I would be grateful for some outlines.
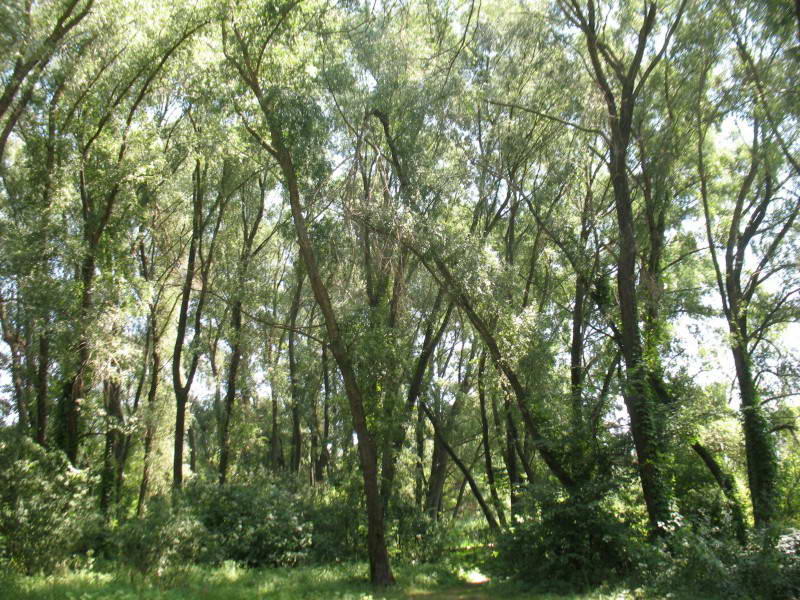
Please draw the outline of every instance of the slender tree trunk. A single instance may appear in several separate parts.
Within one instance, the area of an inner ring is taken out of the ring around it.
[[[278,421],[279,408],[278,401],[278,395],[273,386],[271,393],[271,425],[270,452],[271,462],[273,469],[283,468],[284,464],[281,448],[280,433]]]
[[[451,520],[455,521],[457,519],[463,503],[464,493],[469,480],[465,477],[463,477],[461,483],[460,483],[455,505],[452,513]],[[478,448],[469,466],[470,471],[474,466],[475,462],[479,459],[481,453],[480,448]]]
[[[119,498],[112,498],[115,487],[116,474],[119,467],[120,453],[124,439],[122,434],[123,420],[121,397],[121,389],[119,383],[115,381],[103,381],[106,415],[105,424],[106,422],[105,445],[100,487],[100,511],[108,519],[110,507],[117,502]]]
[[[301,391],[298,379],[295,343],[296,336],[295,332],[297,315],[299,311],[304,276],[301,272],[298,276],[297,284],[290,311],[288,341],[289,363],[289,375],[292,401],[291,412],[292,422],[291,455],[290,467],[293,474],[298,474],[300,469],[302,446],[300,407],[301,399]]]
[[[36,428],[36,440],[40,445],[45,446],[47,442],[48,410],[48,372],[50,360],[49,354],[50,346],[50,333],[48,328],[39,336],[39,351],[36,388],[36,402],[37,408],[36,413],[37,417]]]
[[[23,374],[22,341],[19,336],[18,331],[14,329],[7,313],[5,301],[0,295],[0,323],[3,341],[9,346],[11,362],[11,376],[18,417],[17,425],[20,431],[27,435],[30,431],[30,413],[25,394],[25,389]]]
[[[282,335],[274,352],[270,341],[267,350],[267,361],[272,367],[273,376],[270,383],[271,409],[270,455],[270,465],[273,470],[283,469],[285,465],[283,457],[279,423],[279,414],[280,410],[277,389],[277,384],[274,374],[274,368],[280,355],[283,341]]]
[[[713,221],[703,147],[706,131],[699,125],[698,148],[698,168],[707,239],[716,277],[718,290],[729,329],[729,343],[734,362],[740,397],[740,405],[747,463],[748,481],[755,525],[760,528],[769,525],[777,513],[778,458],[763,405],[760,400],[752,370],[752,350],[747,318],[750,301],[759,288],[759,272],[769,264],[769,254],[765,255],[757,271],[743,285],[743,267],[750,259],[751,243],[769,212],[769,206],[773,199],[770,173],[766,173],[763,192],[754,192],[753,187],[761,165],[760,129],[755,119],[749,171],[739,185],[727,234],[724,240],[724,269],[717,255]],[[794,220],[795,214],[783,229],[784,235]],[[758,202],[750,200],[754,194],[761,196]],[[779,242],[779,238],[773,240],[772,244]]]
[[[201,243],[207,219],[203,215],[203,208],[206,192],[206,181],[207,165],[202,168],[199,158],[195,164],[193,176],[193,196],[192,235],[188,251],[187,266],[182,288],[175,343],[172,360],[172,376],[176,410],[173,459],[173,488],[177,490],[181,487],[183,478],[183,463],[186,411],[191,388],[199,363],[200,353],[197,347],[193,350],[189,366],[186,372],[184,381],[182,373],[182,359],[189,321],[189,308],[196,271],[196,261],[200,258],[200,289],[197,294],[197,304],[194,310],[192,329],[195,340],[200,337],[202,326],[202,319],[208,284],[209,271],[213,261],[215,241],[220,227],[227,199],[224,195],[228,171],[227,163],[223,164],[218,197],[213,209],[217,211],[215,223],[205,261],[199,247]]]
[[[198,443],[197,438],[196,427],[193,423],[187,430],[189,453],[189,467],[191,472],[196,472],[197,468]]]
[[[231,313],[231,321],[233,340],[227,378],[225,400],[221,425],[220,444],[219,483],[225,485],[229,464],[229,449],[230,424],[235,398],[236,386],[241,355],[242,305],[242,300],[238,298],[234,301]]]
[[[499,529],[497,522],[489,506],[486,502],[469,468],[460,459],[444,437],[444,433],[431,410],[425,405],[421,403],[422,407],[432,426],[436,437],[439,441],[444,449],[462,473],[469,485],[480,507],[483,512],[489,526],[493,530]],[[441,502],[441,495],[439,499]]]
[[[629,414],[632,434],[637,455],[639,472],[645,503],[647,507],[651,530],[655,532],[663,531],[663,524],[670,521],[670,493],[666,484],[662,465],[664,453],[661,442],[663,425],[658,417],[643,358],[636,288],[636,245],[631,198],[628,184],[626,154],[623,149],[627,147],[627,142],[620,141],[615,135],[616,147],[612,146],[610,169],[614,186],[617,220],[620,232],[617,284],[621,318],[621,347],[626,370],[626,383],[623,397]]]
[[[423,508],[424,492],[426,483],[424,473],[425,443],[425,421],[424,412],[419,402],[418,405],[417,416],[415,424],[415,442],[416,456],[414,474],[415,472],[415,482],[414,489],[415,505],[421,509]]]
[[[747,540],[744,511],[737,495],[735,480],[730,474],[725,472],[712,455],[703,445],[698,442],[692,445],[693,449],[703,461],[727,499],[733,520],[737,538],[741,544],[745,544]]]
[[[140,408],[140,402],[147,379],[154,335],[153,322],[148,315],[145,339],[145,347],[141,370],[138,378],[131,410],[132,415],[137,416],[146,411],[144,407]],[[121,442],[118,448],[117,459],[115,465],[116,470],[114,476],[114,492],[118,509],[121,510],[121,502],[125,472],[134,438],[133,432],[121,435]],[[147,279],[146,267],[142,269],[143,276]]]
[[[583,32],[595,80],[606,102],[608,125],[607,139],[609,153],[608,170],[613,189],[618,231],[617,287],[621,329],[618,340],[625,364],[626,381],[623,396],[627,409],[638,462],[639,475],[652,534],[664,534],[663,524],[670,521],[671,490],[664,473],[663,424],[656,408],[643,355],[639,318],[636,269],[637,247],[627,161],[634,111],[638,95],[648,76],[663,55],[657,55],[644,70],[642,63],[646,48],[654,28],[658,8],[655,2],[646,2],[644,15],[630,64],[623,64],[603,51],[602,30],[593,0],[585,7],[576,0],[562,0],[561,5],[568,19]],[[679,24],[685,4],[681,4],[673,25]],[[610,84],[609,76],[616,79],[617,86]]]
[[[484,456],[485,469],[491,498],[499,521],[504,529],[507,525],[504,508],[497,492],[491,450],[489,431],[489,425],[487,416],[485,392],[483,379],[485,367],[485,354],[482,353],[479,364],[478,381],[478,385],[481,425],[481,433]]]
[[[452,514],[451,519],[454,520],[457,518],[459,513],[462,506],[465,491],[467,484],[467,477],[462,477],[461,483],[460,483],[455,505]]]
[[[238,268],[238,275],[237,279],[238,289],[233,305],[231,317],[231,325],[233,333],[233,340],[228,373],[224,413],[220,438],[220,485],[224,484],[226,479],[229,465],[229,430],[235,398],[239,366],[242,359],[242,323],[243,301],[242,297],[246,284],[251,259],[254,255],[252,248],[264,211],[264,198],[266,191],[265,181],[259,177],[260,195],[258,209],[252,223],[248,223],[244,206],[242,212],[242,228],[243,236]]]
[[[408,391],[401,423],[405,423],[412,416],[414,407],[424,388],[425,375],[428,371],[430,360],[448,325],[455,304],[450,302],[437,329],[436,322],[444,295],[444,291],[440,288],[426,325],[422,348],[416,362],[415,368],[409,382]],[[381,491],[384,498],[385,508],[387,508],[392,495],[396,470],[396,458],[405,443],[406,435],[406,428],[402,426],[395,426],[386,441],[382,471]],[[424,416],[419,412],[418,419],[417,435],[422,435],[419,427],[424,424]],[[422,451],[420,450],[418,468],[423,473],[423,464]],[[418,506],[422,503],[423,488],[420,486],[419,495],[414,497],[419,499]],[[422,477],[418,477],[416,482],[421,484]],[[418,447],[421,442],[417,441]]]
[[[90,230],[92,227],[87,221],[84,225],[84,237],[88,244],[87,253],[81,264],[80,273],[80,279],[82,287],[79,315],[80,330],[77,348],[78,364],[70,386],[69,394],[64,398],[65,403],[64,445],[63,449],[72,464],[77,465],[80,440],[80,422],[81,404],[85,397],[89,382],[89,370],[90,352],[88,335],[86,331],[93,302],[92,295],[96,264],[95,257],[96,247],[92,241],[95,237]],[[83,178],[83,174],[81,170],[81,186],[83,195],[88,195]]]
[[[506,397],[504,401],[505,423],[505,451],[507,471],[509,482],[511,511],[513,516],[517,514],[519,510],[518,499],[519,501],[518,492],[521,482],[517,458],[517,453],[515,448],[517,432],[509,401]]]
[[[583,366],[583,332],[585,316],[585,307],[586,285],[583,277],[579,275],[576,278],[576,284],[572,317],[572,331],[570,349],[570,389],[572,404],[572,425],[573,433],[578,443],[583,437],[583,381],[584,377]]]
[[[136,511],[136,516],[142,516],[144,509],[148,491],[150,476],[152,447],[154,435],[154,420],[161,362],[159,347],[160,338],[157,327],[157,321],[154,307],[151,307],[151,325],[153,332],[152,366],[150,374],[150,382],[147,397],[147,406],[145,412],[145,434],[143,446],[143,458],[142,473]]]
[[[326,347],[323,343],[321,354],[323,382],[323,421],[322,434],[318,456],[314,464],[314,477],[315,483],[319,483],[323,481],[325,471],[329,462],[328,442],[329,438],[330,418],[329,410],[330,400],[330,387],[327,351]]]
[[[176,390],[175,396],[176,412],[174,436],[173,463],[173,488],[178,489],[182,486],[183,479],[184,442],[185,432],[186,409],[188,398],[188,391]]]
[[[444,426],[434,425],[440,429],[435,436],[432,457],[431,472],[428,484],[428,492],[426,500],[426,509],[432,517],[438,520],[443,497],[444,486],[447,474],[448,458],[452,453],[452,449],[448,449],[446,439],[454,426],[462,405],[462,398],[468,393],[471,386],[471,370],[470,361],[474,358],[475,346],[473,345],[463,376],[459,384],[459,391],[452,405],[446,412],[446,420]],[[422,405],[431,420],[433,415],[429,408]],[[439,406],[446,406],[440,397]]]

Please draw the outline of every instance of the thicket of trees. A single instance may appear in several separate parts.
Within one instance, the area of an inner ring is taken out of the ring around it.
[[[311,502],[320,518],[338,502],[354,507],[364,524],[333,535],[366,548],[372,582],[390,584],[394,534],[413,522],[424,537],[440,522],[478,517],[495,537],[568,568],[629,571],[631,539],[675,549],[674,538],[689,530],[693,541],[775,539],[800,521],[800,455],[797,442],[800,292],[800,6],[787,1],[370,1],[126,2],[115,0],[8,1],[0,9],[0,316],[2,336],[4,523],[19,526],[22,502],[69,495],[76,477],[102,520],[99,529],[130,537],[188,485],[207,514],[267,502]],[[0,532],[0,552],[19,562],[22,551],[8,529]],[[24,460],[45,486],[24,485]],[[272,559],[238,550],[230,555],[254,564]]]

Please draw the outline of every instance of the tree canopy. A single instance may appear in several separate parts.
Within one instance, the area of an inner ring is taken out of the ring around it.
[[[499,557],[519,577],[536,577],[535,561],[514,567],[513,553],[523,551],[568,578],[577,571],[591,583],[635,570],[635,544],[664,550],[676,562],[680,535],[745,547],[757,537],[770,546],[800,520],[800,459],[796,430],[800,409],[800,220],[800,14],[790,2],[543,0],[121,2],[117,0],[8,0],[0,9],[0,175],[1,473],[13,484],[22,459],[36,463],[41,481],[1,492],[0,553],[31,571],[53,565],[31,559],[40,546],[11,542],[26,493],[46,502],[79,489],[90,499],[102,529],[130,541],[152,520],[190,504],[204,532],[219,532],[226,557],[250,564],[293,563],[312,546],[320,557],[365,555],[374,584],[393,583],[392,561],[448,524],[474,522],[504,544]],[[294,549],[280,553],[229,535],[236,516],[258,522],[261,508],[280,505],[297,519],[295,530],[271,529]],[[39,522],[26,535],[39,539],[52,531]],[[68,479],[45,485],[54,472]]]

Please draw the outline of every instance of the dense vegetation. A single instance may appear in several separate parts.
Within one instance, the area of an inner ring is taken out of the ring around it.
[[[786,0],[514,0],[250,0],[246,1],[6,0],[0,6],[0,374],[0,568],[21,593],[51,573],[167,578],[196,569],[194,582],[232,570],[249,582],[244,569],[366,563],[372,585],[394,584],[394,568],[433,563],[450,572],[476,567],[496,580],[557,590],[632,589],[638,594],[720,598],[791,598],[800,594],[800,455],[796,430],[800,376],[800,5]]]

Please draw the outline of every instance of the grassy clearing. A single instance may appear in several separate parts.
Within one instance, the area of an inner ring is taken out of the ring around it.
[[[386,591],[376,591],[364,579],[366,568],[363,564],[273,569],[243,569],[231,564],[213,569],[190,568],[166,574],[161,577],[144,579],[119,573],[104,573],[92,571],[67,572],[60,575],[27,577],[8,577],[0,582],[3,599],[15,600],[252,600],[257,599],[286,600],[496,600],[500,598],[511,600],[614,600],[631,597],[620,593],[596,593],[578,596],[565,596],[536,594],[516,584],[498,582],[470,583],[481,578],[478,572],[455,572],[435,566],[397,568],[398,585]]]

